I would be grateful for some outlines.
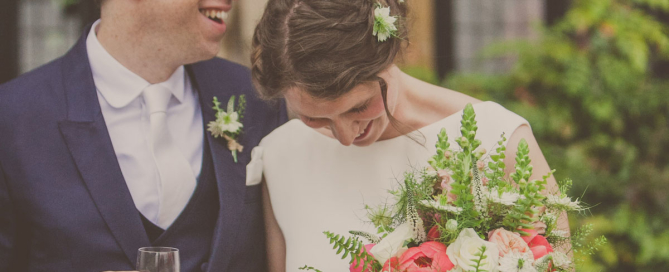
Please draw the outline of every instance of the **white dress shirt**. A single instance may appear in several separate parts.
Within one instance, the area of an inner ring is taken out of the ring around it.
[[[149,115],[141,95],[144,89],[151,84],[122,65],[105,50],[96,37],[97,28],[100,23],[99,19],[92,27],[87,39],[87,50],[99,101],[106,125],[124,178],[136,207],[147,219],[156,224],[159,212],[161,191],[158,171],[150,149],[149,135],[150,131]],[[172,90],[173,94],[166,113],[168,128],[178,149],[190,163],[194,176],[199,177],[202,165],[204,130],[201,109],[197,94],[193,89],[183,66],[180,66],[167,81],[160,83]]]

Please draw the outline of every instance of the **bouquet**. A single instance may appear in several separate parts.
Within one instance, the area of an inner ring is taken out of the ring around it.
[[[573,271],[575,267],[571,254],[578,251],[588,254],[606,241],[604,237],[599,238],[592,244],[585,245],[581,242],[591,229],[587,227],[578,231],[572,237],[567,231],[558,229],[558,216],[564,213],[581,212],[588,210],[579,200],[570,198],[567,194],[572,184],[571,180],[558,181],[558,191],[546,192],[545,184],[554,171],[545,174],[540,180],[530,180],[532,169],[527,141],[523,140],[519,143],[516,159],[515,172],[505,179],[505,135],[501,136],[494,149],[490,154],[479,147],[481,143],[476,137],[477,125],[472,105],[467,105],[463,113],[461,124],[461,137],[456,139],[457,149],[451,147],[445,129],[440,132],[436,146],[437,153],[429,160],[429,167],[406,172],[398,190],[391,191],[397,203],[368,209],[368,217],[378,231],[374,234],[350,230],[350,237],[324,232],[338,254],[342,254],[342,258],[350,257],[350,272],[378,272],[455,271],[496,272]],[[321,271],[305,265],[302,270]]]

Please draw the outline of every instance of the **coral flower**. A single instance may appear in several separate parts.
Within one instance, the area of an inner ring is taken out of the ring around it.
[[[446,246],[438,242],[430,241],[422,244],[418,247],[409,248],[397,261],[389,260],[388,268],[396,269],[394,271],[419,272],[448,271],[454,268],[454,265],[446,254]]]
[[[552,247],[545,237],[538,234],[536,230],[530,229],[523,229],[521,230],[530,234],[529,236],[522,236],[523,240],[527,243],[534,256],[535,261],[536,260],[554,251]]]

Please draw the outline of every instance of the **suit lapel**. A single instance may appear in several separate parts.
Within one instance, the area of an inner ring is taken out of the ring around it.
[[[212,245],[209,267],[208,271],[224,271],[228,265],[237,241],[236,240],[239,224],[242,220],[242,213],[244,205],[245,185],[245,164],[235,163],[224,139],[220,138],[216,139],[206,130],[205,136],[209,142],[209,146],[212,156],[218,188],[220,208]],[[198,90],[203,116],[203,121],[205,125],[214,120],[216,112],[212,109],[214,96],[225,103],[233,93],[230,86],[222,85],[215,81],[215,77],[206,75],[212,72],[197,64],[186,66],[194,87]]]
[[[150,244],[142,223],[120,169],[99,104],[87,54],[86,45],[87,30],[75,46],[63,59],[63,75],[65,91],[68,106],[67,113],[67,120],[59,122],[59,128],[83,180],[97,208],[118,244],[133,265],[136,259],[137,249]]]

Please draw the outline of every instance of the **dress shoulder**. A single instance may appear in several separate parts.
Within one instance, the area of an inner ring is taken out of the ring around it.
[[[307,133],[310,131],[305,131],[305,125],[301,121],[297,119],[293,119],[280,126],[263,138],[263,139],[259,145],[265,147],[279,146],[283,146],[291,142],[295,142],[300,140],[304,140],[305,137],[311,136],[311,133]]]
[[[481,106],[475,108],[476,113],[479,124],[490,125],[501,125],[506,128],[516,130],[514,129],[522,125],[529,125],[528,121],[521,116],[507,109],[501,105],[495,102],[489,101],[476,104]]]
[[[508,140],[517,128],[523,125],[529,125],[528,121],[521,116],[507,109],[498,103],[490,101],[487,101],[474,105],[476,115],[477,125],[479,129],[476,137],[485,143],[494,143],[498,141],[503,133]]]

